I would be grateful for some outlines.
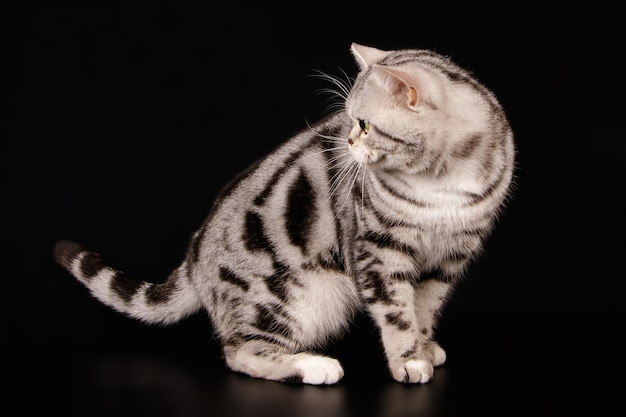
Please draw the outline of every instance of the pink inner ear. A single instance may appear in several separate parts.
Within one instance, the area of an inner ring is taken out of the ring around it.
[[[410,86],[407,93],[408,101],[409,106],[414,106],[417,104],[419,97],[417,90],[414,87]]]
[[[417,88],[413,87],[415,83],[408,74],[401,70],[381,65],[373,64],[375,79],[379,82],[391,93],[402,100],[406,97],[406,102],[409,107],[415,107],[419,102],[420,96]]]

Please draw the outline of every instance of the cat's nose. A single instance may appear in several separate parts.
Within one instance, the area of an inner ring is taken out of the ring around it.
[[[348,142],[350,145],[354,145],[358,143],[358,139],[361,131],[360,130],[356,125],[355,127],[353,127],[348,136]]]

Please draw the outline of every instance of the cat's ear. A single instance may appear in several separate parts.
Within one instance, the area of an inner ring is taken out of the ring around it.
[[[402,70],[392,67],[377,64],[372,67],[373,71],[372,74],[379,83],[382,86],[390,93],[398,97],[399,101],[404,101],[409,108],[414,109],[417,107],[420,102],[420,90],[418,81]]]
[[[363,71],[368,69],[380,61],[392,52],[385,51],[355,43],[351,43],[351,49],[352,53],[359,67],[360,71]]]

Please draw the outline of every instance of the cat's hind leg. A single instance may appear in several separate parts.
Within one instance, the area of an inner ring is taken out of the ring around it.
[[[303,383],[316,385],[333,384],[339,381],[344,375],[343,369],[336,359],[329,357],[305,352],[291,353],[284,347],[262,339],[254,339],[236,343],[227,344],[224,349],[226,364],[233,370],[257,378],[280,381]]]
[[[253,377],[279,381],[299,382],[309,384],[334,384],[343,377],[344,371],[336,359],[312,353],[311,349],[324,346],[329,340],[342,335],[358,307],[358,294],[351,278],[337,271],[310,266],[298,271],[292,268],[275,271],[262,280],[250,280],[250,288],[233,295],[232,287],[214,297],[222,302],[214,302],[211,297],[206,301],[207,309],[212,312],[212,321],[223,342],[224,359],[230,369]]]

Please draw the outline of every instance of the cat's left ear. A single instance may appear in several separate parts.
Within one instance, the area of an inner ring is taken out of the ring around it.
[[[372,74],[379,83],[391,94],[397,96],[400,101],[404,101],[409,108],[414,109],[417,107],[420,102],[420,91],[418,81],[405,72],[399,69],[382,65],[373,65],[373,70]]]

